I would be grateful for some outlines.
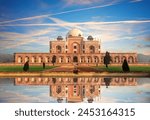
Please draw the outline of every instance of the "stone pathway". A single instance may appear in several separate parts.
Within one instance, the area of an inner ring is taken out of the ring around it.
[[[45,70],[45,72],[73,72],[74,66],[59,66],[61,67],[52,68],[54,69]],[[99,71],[91,67],[78,67],[79,72],[97,72]]]
[[[79,71],[82,72],[97,72],[99,71],[91,67],[78,67]]]
[[[68,66],[70,67],[66,66],[59,66],[61,67],[57,67],[52,69],[45,70],[45,72],[72,72],[74,68],[73,66]]]

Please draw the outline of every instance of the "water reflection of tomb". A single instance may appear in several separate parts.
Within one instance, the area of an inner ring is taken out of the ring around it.
[[[106,77],[108,78],[92,77],[73,77],[64,78],[52,77],[16,77],[15,80],[15,85],[32,86],[37,85],[41,85],[50,86],[50,96],[57,98],[57,102],[62,102],[63,98],[64,100],[65,98],[66,102],[81,102],[86,98],[88,102],[93,102],[93,100],[97,101],[97,100],[101,99],[99,98],[101,90],[101,86],[107,86],[105,87],[112,86],[134,86],[137,84],[136,79],[137,78],[132,78],[118,77],[112,78]]]

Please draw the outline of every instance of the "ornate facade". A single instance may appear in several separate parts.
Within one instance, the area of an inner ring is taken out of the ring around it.
[[[87,36],[89,37],[86,39],[83,37],[83,33],[80,30],[76,29],[72,29],[72,30],[68,32],[65,40],[60,36],[58,36],[56,40],[52,41],[50,41],[50,49],[49,53],[15,53],[15,63],[18,64],[23,64],[27,61],[29,61],[30,64],[37,65],[41,64],[44,62],[49,65],[53,64],[51,63],[53,55],[57,56],[56,57],[56,64],[59,65],[73,65],[74,63],[78,63],[78,65],[90,65],[103,64],[103,59],[105,55],[105,53],[101,53],[101,44],[99,39],[95,39],[91,36]],[[126,58],[129,63],[137,63],[137,54],[135,53],[111,53],[110,51],[110,55],[112,58],[112,64],[121,64],[125,58]]]

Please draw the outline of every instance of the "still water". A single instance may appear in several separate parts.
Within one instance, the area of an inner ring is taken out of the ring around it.
[[[27,103],[32,102],[36,103],[41,102],[52,103],[69,102],[73,103],[77,102],[84,103],[92,102],[97,103],[107,103],[105,102],[112,103],[150,103],[150,78],[137,78],[129,77],[131,78],[125,77],[112,77],[114,78],[108,77],[17,77],[15,78],[0,78],[0,102],[7,103],[11,102],[14,103],[23,103],[23,102]]]

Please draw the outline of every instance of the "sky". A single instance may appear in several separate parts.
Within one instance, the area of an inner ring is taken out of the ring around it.
[[[102,52],[108,51],[110,52],[134,52],[143,54],[150,55],[150,11],[150,7],[149,9],[150,1],[148,0],[0,0],[0,53],[7,53],[12,54],[18,52],[49,52],[49,41],[55,40],[58,36],[62,36],[65,40],[67,32],[74,28],[80,29],[82,31],[85,38],[90,35],[97,39],[101,40],[101,44]]]

